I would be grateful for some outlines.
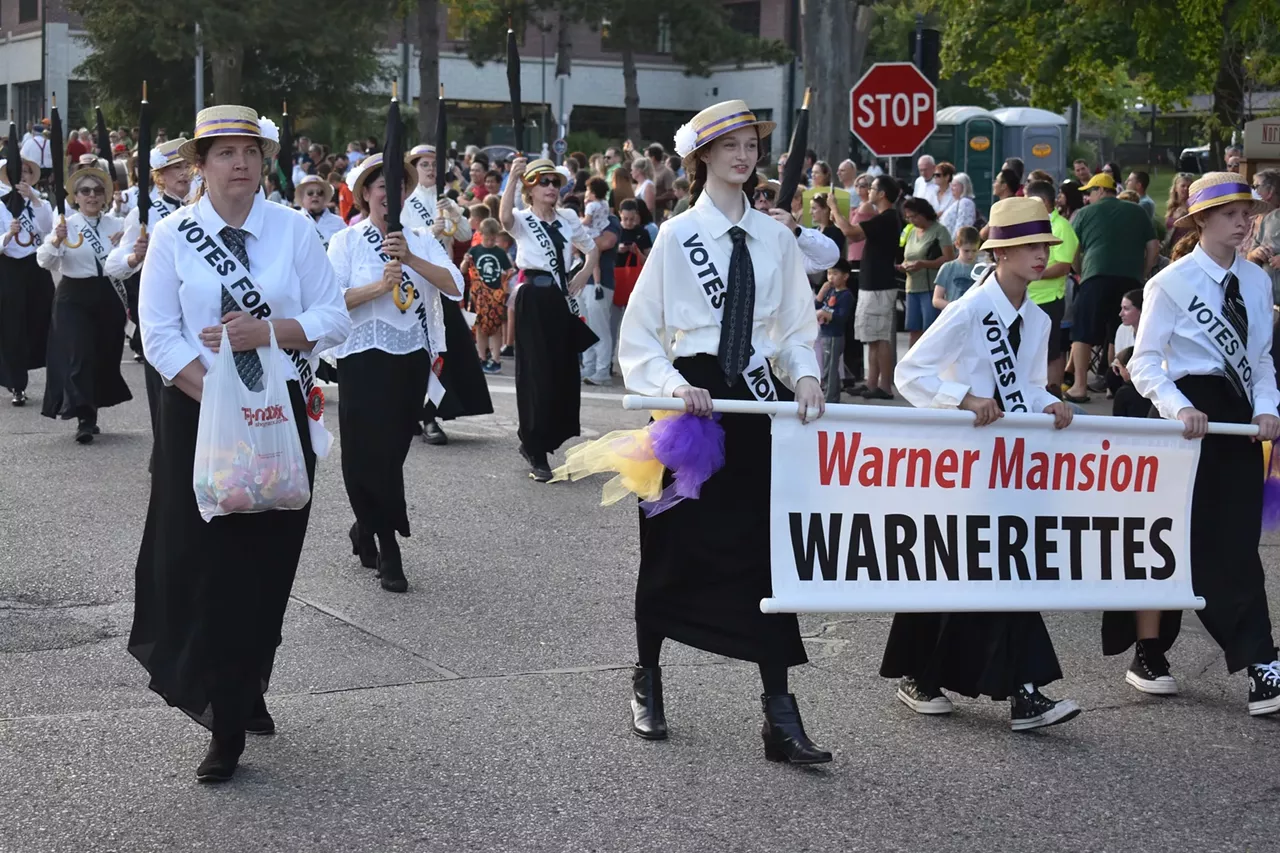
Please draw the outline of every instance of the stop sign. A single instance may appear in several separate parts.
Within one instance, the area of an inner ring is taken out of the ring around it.
[[[934,85],[915,65],[904,61],[874,64],[850,91],[850,130],[876,157],[911,157],[935,129],[936,93]]]

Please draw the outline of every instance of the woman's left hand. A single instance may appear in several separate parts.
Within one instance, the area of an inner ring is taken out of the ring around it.
[[[1268,440],[1273,441],[1280,437],[1280,418],[1267,414],[1256,416],[1251,423],[1259,427],[1259,434],[1255,440],[1258,441],[1264,441]]]
[[[1274,269],[1280,269],[1280,255],[1272,255],[1267,263]]]
[[[589,281],[592,271],[589,269],[584,269],[569,282],[568,288],[571,295],[576,296],[585,288]]]
[[[402,232],[395,232],[387,234],[384,243],[384,250],[387,254],[396,259],[402,261],[406,260],[409,254],[404,236]]]
[[[1054,428],[1060,430],[1070,426],[1074,416],[1074,411],[1068,403],[1060,401],[1047,406],[1044,410],[1045,413],[1050,414],[1054,417]]]
[[[225,325],[233,352],[246,351],[270,345],[270,329],[267,321],[256,318],[245,312],[238,311],[229,313],[222,317],[222,325],[209,326],[202,330],[200,337],[203,344],[216,353],[219,351],[222,338],[222,330]]]
[[[811,376],[807,376],[797,380],[795,388],[795,395],[798,416],[802,423],[807,423],[811,420],[818,420],[825,412],[825,399],[820,384],[816,378]]]

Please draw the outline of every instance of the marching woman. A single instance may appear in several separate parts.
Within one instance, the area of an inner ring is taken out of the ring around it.
[[[191,167],[178,152],[187,139],[178,138],[160,144],[152,149],[150,161],[152,191],[150,200],[149,227],[153,230],[159,222],[183,206],[191,184]],[[129,298],[129,313],[137,325],[141,267],[146,254],[148,236],[143,234],[136,205],[123,220],[123,235],[109,252],[103,273],[114,280],[122,279]],[[135,351],[144,356],[144,379],[154,435],[164,383],[154,367],[148,362],[142,349],[141,331],[139,323],[135,335]]]
[[[894,379],[903,396],[916,408],[950,408],[975,412],[977,427],[995,422],[1008,410],[1052,413],[1056,429],[1066,428],[1072,420],[1072,408],[1046,392],[1050,317],[1026,296],[1028,284],[1039,280],[1047,262],[1049,247],[1057,244],[1045,206],[1038,198],[1007,198],[991,207],[989,238],[980,248],[994,255],[995,269],[961,298],[950,303],[898,365]],[[1081,712],[1075,701],[1047,699],[1039,688],[1063,677],[1052,643],[1040,613],[913,613],[894,616],[880,671],[881,677],[901,678],[896,697],[920,714],[949,714],[954,708],[944,689],[972,697],[985,695],[997,701],[1009,699],[1012,731],[1025,731],[1069,721]],[[1002,335],[994,346],[989,343],[986,327],[996,328]]]
[[[52,308],[53,286],[50,274],[38,265],[36,255],[38,247],[53,228],[52,207],[32,188],[40,177],[40,167],[34,162],[25,158],[21,160],[22,180],[3,197],[7,200],[15,192],[21,200],[21,209],[16,217],[9,208],[9,201],[0,205],[0,285],[0,384],[12,393],[12,406],[25,406],[28,371],[45,367],[48,336]]]
[[[460,290],[457,297],[441,293],[447,348],[450,355],[445,359],[440,379],[447,392],[438,405],[427,399],[423,411],[423,442],[434,445],[446,445],[449,439],[436,419],[450,420],[460,417],[493,413],[493,407],[479,358],[476,354],[471,329],[463,316],[460,304],[463,295]],[[436,182],[436,147],[429,145],[417,145],[405,157],[408,170],[416,173],[417,187],[405,200],[401,215],[406,230],[423,228],[441,244],[448,258],[453,258],[455,241],[469,243],[473,229],[455,201],[438,197]]]
[[[295,189],[295,203],[300,213],[310,221],[325,249],[328,250],[332,237],[347,227],[342,218],[328,209],[334,193],[333,187],[327,180],[315,175],[307,175],[298,182]]]
[[[1237,252],[1251,231],[1252,217],[1267,210],[1265,203],[1254,201],[1249,184],[1232,172],[1208,173],[1190,185],[1187,213],[1174,224],[1198,236],[1196,248],[1151,278],[1144,289],[1143,309],[1129,370],[1135,388],[1155,405],[1157,416],[1182,422],[1185,438],[1202,440],[1191,505],[1190,554],[1193,589],[1206,603],[1197,614],[1209,634],[1224,651],[1228,672],[1249,671],[1248,713],[1256,716],[1280,713],[1280,671],[1259,554],[1263,493],[1262,441],[1280,438],[1275,368],[1271,353],[1273,340],[1271,283],[1266,273]],[[1176,640],[1182,613],[1170,612],[1144,626],[1129,614],[1116,614],[1104,624],[1104,652],[1118,655],[1137,640],[1138,649],[1131,670],[1142,678],[1125,678],[1140,690],[1170,673],[1163,654]],[[1209,421],[1258,425],[1259,439],[1205,434]]]
[[[119,219],[103,213],[111,183],[109,175],[95,168],[79,170],[67,180],[67,190],[79,209],[59,223],[36,253],[40,267],[62,275],[55,294],[44,400],[41,414],[49,418],[77,419],[76,442],[90,444],[99,430],[97,419],[98,410],[131,400],[132,396],[120,373],[128,298],[122,281],[109,277],[103,270],[110,250],[119,239],[124,226]]]
[[[316,456],[327,454],[332,438],[323,426],[323,396],[314,383],[314,354],[344,342],[351,323],[330,265],[313,229],[292,210],[266,201],[260,190],[264,161],[279,149],[274,125],[246,107],[222,105],[200,111],[192,138],[180,147],[181,156],[200,171],[205,192],[198,202],[155,223],[142,272],[140,314],[146,356],[166,382],[160,405],[149,509],[136,569],[136,604],[129,649],[150,674],[150,688],[213,732],[208,752],[196,771],[200,782],[220,782],[232,778],[245,744],[245,733],[270,734],[276,728],[264,699],[281,634],[284,615],[307,531],[310,509],[216,516],[205,523],[197,507],[191,480],[204,379],[227,330],[241,380],[254,390],[262,386],[264,358],[277,358],[288,380],[291,409],[312,483]],[[280,351],[270,348],[272,328]]]
[[[619,362],[627,388],[641,395],[683,398],[687,412],[709,418],[713,399],[793,399],[792,393],[772,375],[769,360],[793,379],[800,419],[821,417],[825,406],[813,344],[818,334],[812,295],[796,239],[786,227],[750,205],[761,144],[776,124],[757,120],[743,101],[728,101],[705,109],[676,132],[676,148],[691,179],[692,208],[665,222],[632,294],[620,328]],[[633,671],[632,732],[645,739],[666,739],[668,732],[663,703],[660,651],[665,638],[708,651],[758,664],[762,682],[763,740],[767,759],[805,764],[829,763],[832,754],[817,747],[806,735],[794,696],[788,691],[788,668],[808,662],[795,614],[762,614],[758,603],[772,594],[768,538],[771,473],[770,419],[760,415],[723,415],[725,465],[705,482],[698,497],[640,521],[640,564],[636,598],[638,662]],[[703,286],[708,282],[723,283],[720,290]]]
[[[462,277],[437,241],[423,230],[386,233],[387,196],[382,153],[363,158],[347,177],[354,201],[366,219],[334,235],[327,251],[353,322],[347,342],[330,353],[338,359],[340,433],[343,440],[342,469],[347,492],[356,520],[350,532],[353,550],[365,568],[377,568],[383,590],[405,592],[408,588],[396,535],[411,536],[404,490],[403,467],[424,399],[433,388],[437,397],[440,384],[432,369],[446,348],[446,332],[439,293],[454,299],[461,294]],[[407,171],[404,190],[413,189],[413,172]],[[410,301],[406,311],[399,306],[407,296]]]
[[[516,158],[502,196],[499,221],[517,243],[516,265],[523,277],[515,296],[516,388],[521,455],[530,466],[529,476],[539,482],[549,482],[552,476],[547,457],[567,439],[580,434],[580,384],[579,355],[599,340],[582,318],[577,300],[598,260],[599,250],[577,216],[556,208],[564,179],[550,160]],[[569,243],[585,255],[585,263],[571,276]],[[516,185],[521,187],[526,207],[515,210]]]

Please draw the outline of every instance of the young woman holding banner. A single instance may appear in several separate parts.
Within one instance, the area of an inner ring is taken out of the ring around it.
[[[1059,430],[1071,424],[1073,409],[1046,392],[1050,317],[1026,296],[1028,284],[1039,279],[1047,263],[1048,247],[1058,244],[1044,205],[1038,198],[1007,198],[992,207],[987,241],[980,247],[994,255],[996,267],[962,297],[950,303],[899,364],[894,377],[901,394],[917,408],[957,408],[974,412],[979,427],[996,422],[1007,410],[1051,413]],[[1051,640],[1040,613],[896,614],[881,665],[881,676],[901,678],[897,698],[919,714],[947,714],[954,709],[943,688],[971,697],[986,695],[995,700],[1010,699],[1012,730],[1025,731],[1064,722],[1079,714],[1079,706],[1071,700],[1053,701],[1038,690],[1063,676]],[[993,344],[984,321],[993,315],[1000,335]]]
[[[1192,499],[1190,554],[1193,589],[1206,603],[1196,615],[1224,652],[1229,672],[1248,669],[1250,684],[1247,708],[1252,716],[1280,713],[1280,664],[1270,622],[1259,550],[1263,496],[1261,441],[1280,438],[1276,377],[1271,352],[1273,335],[1271,282],[1265,273],[1237,252],[1250,232],[1252,217],[1268,208],[1253,199],[1250,186],[1234,173],[1208,173],[1191,185],[1188,212],[1175,223],[1178,228],[1194,228],[1195,249],[1154,276],[1145,286],[1142,316],[1129,368],[1135,388],[1154,403],[1158,416],[1181,421],[1186,439],[1203,439]],[[1137,641],[1138,650],[1130,672],[1169,674],[1164,654],[1176,638],[1182,613],[1173,611],[1157,622],[1136,623],[1130,614],[1108,614],[1104,622],[1104,653],[1119,654]],[[1205,435],[1208,421],[1257,424],[1258,439]]]
[[[702,111],[676,133],[676,147],[692,180],[693,207],[664,223],[630,299],[620,330],[619,361],[627,388],[641,395],[683,398],[687,412],[710,418],[713,399],[791,399],[791,392],[773,377],[768,358],[793,379],[800,418],[820,417],[825,409],[813,343],[818,331],[799,246],[789,230],[749,205],[761,140],[774,130],[774,122],[758,121],[743,101],[728,101]],[[725,465],[703,485],[700,496],[640,521],[641,560],[636,598],[638,663],[633,672],[633,733],[648,740],[667,738],[659,658],[664,638],[759,665],[763,689],[763,738],[768,759],[814,765],[832,760],[805,733],[794,696],[788,692],[788,667],[808,662],[795,615],[761,614],[759,600],[770,596],[769,504],[771,467],[770,420],[757,415],[723,415]]]

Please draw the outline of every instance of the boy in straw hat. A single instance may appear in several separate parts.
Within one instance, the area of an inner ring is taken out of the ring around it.
[[[961,409],[975,413],[975,426],[991,425],[1009,411],[1052,413],[1058,430],[1071,424],[1072,409],[1046,391],[1051,320],[1027,295],[1028,284],[1039,279],[1047,263],[1049,247],[1057,244],[1045,206],[1039,199],[1014,197],[998,201],[991,209],[987,241],[980,248],[995,256],[995,267],[980,282],[947,307],[896,367],[895,380],[903,396],[916,407]],[[920,714],[948,714],[954,709],[943,688],[972,697],[981,695],[1010,700],[1012,730],[1025,731],[1064,722],[1079,714],[1079,706],[1071,700],[1051,701],[1038,688],[1063,676],[1040,613],[966,613],[962,614],[897,614],[894,620],[881,669],[882,677],[901,677],[897,698]]]
[[[1186,439],[1202,439],[1191,509],[1190,550],[1193,588],[1206,604],[1196,615],[1223,650],[1229,672],[1248,670],[1250,685],[1247,707],[1251,716],[1280,713],[1280,673],[1259,555],[1263,496],[1262,441],[1280,438],[1276,376],[1272,356],[1272,295],[1268,275],[1237,252],[1251,230],[1252,217],[1266,210],[1266,205],[1253,199],[1249,184],[1233,172],[1208,173],[1190,186],[1187,213],[1174,224],[1194,228],[1199,240],[1195,249],[1154,276],[1144,288],[1143,311],[1129,368],[1135,389],[1154,404],[1160,417],[1181,421]],[[1176,612],[1138,622],[1113,613],[1104,625],[1104,651],[1113,654],[1125,651],[1137,636],[1137,654],[1126,680],[1142,691],[1169,671],[1163,654],[1175,640],[1182,614]],[[1258,439],[1205,434],[1210,421],[1255,424]]]

